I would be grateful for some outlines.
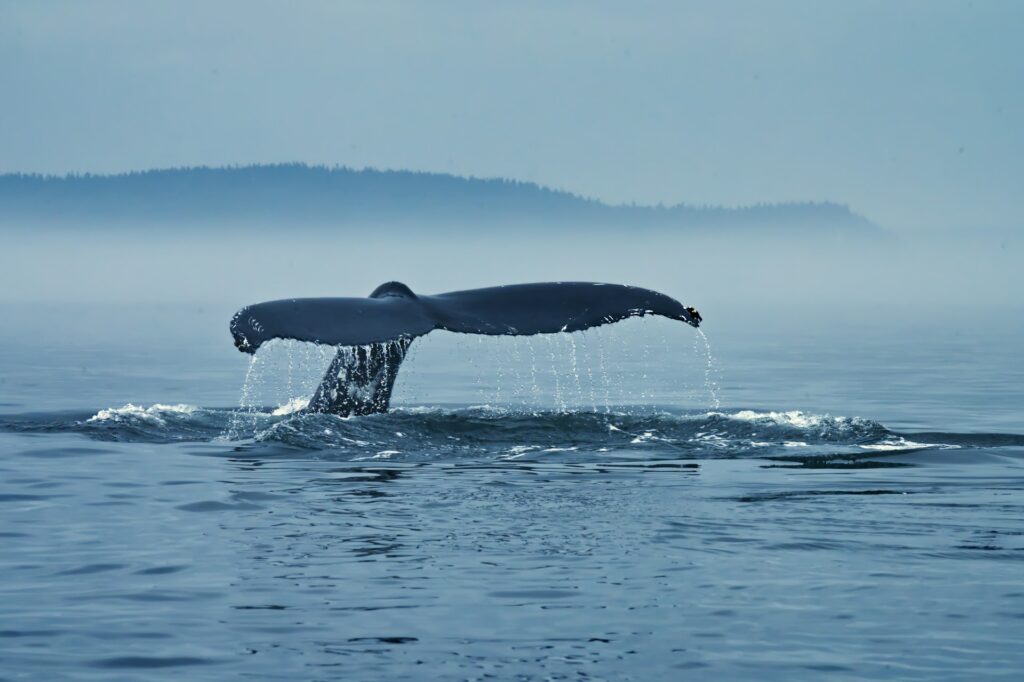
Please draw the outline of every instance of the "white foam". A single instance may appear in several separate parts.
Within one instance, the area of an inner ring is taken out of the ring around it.
[[[441,414],[445,412],[443,408],[435,406],[396,406],[391,409],[390,412],[414,415],[437,414]]]
[[[813,428],[832,418],[827,415],[818,415],[806,414],[800,411],[772,412],[759,412],[751,410],[743,410],[732,414],[720,413],[708,413],[711,415],[720,416],[741,421],[768,421],[782,425],[789,425],[801,428]],[[846,421],[846,419],[839,417],[834,421]]]
[[[101,410],[87,420],[89,423],[108,421],[120,422],[131,419],[163,424],[163,416],[176,414],[183,415],[192,414],[198,407],[184,404],[171,405],[161,404],[155,404],[147,408],[129,403],[119,408],[109,408]]]
[[[509,410],[503,407],[485,403],[485,404],[470,405],[465,409],[468,411],[475,411],[496,414],[505,414],[509,413]]]
[[[730,439],[714,432],[700,432],[691,439],[691,442],[698,442],[704,445],[721,448],[729,447],[731,443]]]
[[[647,431],[639,435],[634,437],[630,442],[632,444],[641,444],[653,440],[657,440],[652,432]]]
[[[298,412],[306,408],[309,403],[309,399],[297,397],[292,399],[273,410],[271,414],[274,416],[284,416]]]
[[[908,440],[901,437],[894,440],[889,440],[874,444],[863,444],[859,446],[862,449],[873,451],[898,451],[918,449],[959,449],[958,445],[921,443]]]
[[[507,455],[501,457],[501,459],[510,460],[519,458],[527,454],[527,453],[539,450],[541,446],[531,445],[517,445],[510,448]]]

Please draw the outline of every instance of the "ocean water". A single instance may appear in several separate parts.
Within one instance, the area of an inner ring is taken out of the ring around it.
[[[231,306],[25,305],[0,309],[0,680],[557,679],[587,680],[716,679],[1020,679],[1024,663],[1024,374],[1021,311],[991,310],[961,322],[939,312],[806,310],[777,315],[751,309],[705,310],[707,340],[685,325],[639,319],[584,334],[493,340],[437,332],[417,341],[399,377],[392,414],[346,419],[300,412],[333,351],[303,344],[275,343],[251,359],[234,351],[226,329]]]

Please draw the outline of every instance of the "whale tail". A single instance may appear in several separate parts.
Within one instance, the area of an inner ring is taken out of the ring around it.
[[[247,306],[234,315],[230,327],[237,349],[252,354],[266,341],[277,338],[305,341],[340,347],[307,409],[347,416],[387,411],[397,372],[413,339],[437,329],[460,333],[491,335],[529,335],[579,331],[635,317],[658,315],[698,327],[702,319],[697,310],[656,291],[624,285],[573,282],[522,284],[461,291],[429,296],[417,295],[403,283],[389,282],[378,287],[368,298],[326,298],[278,300]]]

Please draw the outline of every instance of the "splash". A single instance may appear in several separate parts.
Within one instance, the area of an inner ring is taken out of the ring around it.
[[[809,414],[799,411],[773,412],[759,412],[751,410],[741,410],[732,414],[716,413],[725,418],[753,422],[766,422],[774,424],[795,426],[801,428],[814,428],[829,420],[836,421],[836,419],[826,415],[819,415]],[[844,423],[847,418],[838,418],[837,423]]]
[[[697,328],[697,336],[703,344],[705,359],[704,385],[708,396],[711,409],[718,410],[721,405],[719,394],[719,386],[716,377],[716,370],[714,358],[709,340],[705,333],[702,329]]]
[[[246,449],[276,453],[284,445],[289,457],[300,449],[343,460],[382,459],[437,461],[571,457],[575,461],[600,461],[605,459],[766,458],[851,461],[928,449],[949,449],[968,444],[977,436],[931,437],[927,434],[898,434],[869,419],[792,411],[664,411],[596,413],[590,410],[517,412],[489,405],[451,409],[418,407],[396,409],[386,414],[347,418],[301,411],[297,402],[286,409],[253,410],[245,421],[237,421],[233,410],[180,405],[125,406],[100,410],[75,420],[64,421],[58,416],[17,425],[19,431],[74,432],[97,440],[160,443],[225,441],[225,428],[234,423],[237,429],[230,441]]]
[[[428,381],[404,382],[395,392],[393,405],[409,405],[430,401],[433,394],[451,403],[454,395],[458,401],[499,406],[508,410],[530,412],[547,409],[565,412],[584,410],[608,413],[614,410],[639,410],[656,405],[681,405],[714,409],[722,405],[714,357],[708,370],[708,350],[698,336],[694,346],[701,351],[696,358],[677,353],[679,335],[693,333],[691,328],[666,321],[660,334],[655,320],[634,321],[577,332],[515,337],[477,336],[475,342],[462,335],[437,335],[416,342],[418,360],[405,363],[414,371],[422,360],[429,367],[449,367],[447,373],[433,372]]]
[[[287,414],[304,406],[313,394],[336,351],[336,347],[284,339],[274,339],[264,344],[250,359],[240,393],[238,407],[234,412],[223,436],[226,440],[239,440],[242,434],[251,433],[263,412],[278,412]]]
[[[283,416],[293,414],[299,412],[307,407],[309,403],[309,399],[299,398],[293,398],[285,404],[274,409],[271,414],[274,416]]]
[[[546,339],[548,344],[551,363],[551,371],[554,381],[555,394],[554,396],[559,412],[568,412],[568,405],[563,396],[561,382],[561,373],[558,367],[558,361],[556,354],[557,342],[555,338],[547,335]]]
[[[184,404],[171,405],[155,404],[147,408],[129,403],[119,408],[109,408],[100,410],[86,421],[87,423],[110,422],[128,422],[134,420],[139,420],[162,424],[166,423],[165,417],[173,415],[191,415],[197,408],[193,406]]]
[[[257,369],[257,364],[262,361],[258,354],[254,354],[250,359],[240,393],[238,409],[234,411],[223,438],[227,440],[238,440],[247,420],[247,417],[251,417],[251,396],[254,391],[254,379],[260,375]]]
[[[678,344],[670,343],[666,333],[693,333],[668,321],[660,336],[652,321],[636,321],[579,332],[517,337],[492,337],[442,333],[413,343],[398,375],[391,405],[408,406],[439,399],[449,404],[483,403],[509,411],[536,413],[550,408],[562,413],[581,411],[609,414],[618,411],[641,411],[655,405],[703,406],[714,411],[721,406],[715,361],[708,339],[698,330],[694,343],[698,361],[670,352]],[[280,416],[302,411],[317,393],[328,367],[340,357],[368,351],[366,347],[338,347],[276,339],[265,343],[249,361],[236,412],[224,437],[233,438],[251,430],[254,412],[275,413]],[[347,382],[350,363],[338,363],[341,382]],[[385,357],[385,374],[391,370]]]
[[[585,369],[587,376],[587,381],[589,388],[589,396],[592,411],[598,412],[597,397],[595,389],[595,382],[593,370],[593,362],[592,360],[585,363]],[[587,338],[585,330],[580,332],[582,351],[587,358],[592,358],[587,342]]]

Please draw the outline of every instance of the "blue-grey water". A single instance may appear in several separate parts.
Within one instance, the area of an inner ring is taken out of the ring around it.
[[[660,320],[635,321],[571,336],[492,340],[438,333],[417,341],[398,381],[393,414],[346,419],[300,412],[330,351],[299,344],[273,344],[251,360],[233,349],[226,329],[231,306],[83,306],[25,304],[0,309],[0,680],[668,679],[1020,679],[1024,663],[1024,372],[1021,311],[982,311],[968,320],[916,310],[884,315],[828,309],[781,315],[751,310],[704,310],[709,345],[689,327]]]

